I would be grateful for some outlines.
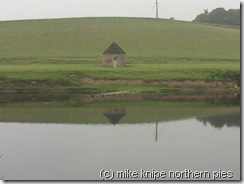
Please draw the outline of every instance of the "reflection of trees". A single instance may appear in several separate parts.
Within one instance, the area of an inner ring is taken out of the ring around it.
[[[239,106],[241,101],[240,96],[240,94],[235,94],[231,96],[225,95],[227,96],[223,95],[222,95],[221,99],[218,99],[218,98],[210,100],[209,103],[210,105],[221,106],[230,106],[237,105]]]
[[[241,119],[240,117],[240,113],[234,113],[230,114],[222,115],[208,117],[204,118],[199,118],[197,117],[196,119],[201,122],[205,125],[208,123],[212,126],[216,128],[221,128],[225,125],[229,127],[240,127],[240,123]]]

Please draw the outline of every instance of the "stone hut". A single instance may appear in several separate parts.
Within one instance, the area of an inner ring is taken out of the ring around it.
[[[113,42],[103,53],[103,63],[105,66],[114,67],[122,67],[126,65],[126,53],[116,44],[118,43]]]

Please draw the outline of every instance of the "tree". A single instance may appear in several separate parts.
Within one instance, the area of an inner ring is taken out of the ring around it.
[[[209,13],[207,8],[205,11],[204,9],[204,14],[206,15],[210,14]]]
[[[203,11],[205,12],[199,15],[195,18],[195,21],[200,22],[205,22],[206,23],[207,22],[208,14],[209,14],[208,9],[207,9]]]
[[[227,13],[227,19],[226,23],[230,25],[240,25],[240,9],[229,9]]]
[[[227,11],[223,8],[216,8],[209,13],[208,10],[204,10],[204,13],[197,15],[194,21],[199,22],[209,23],[214,24],[219,24],[232,25],[236,25],[236,26],[240,25],[240,9],[230,9]]]
[[[211,12],[209,14],[207,20],[208,18],[208,23],[219,24],[226,24],[227,16],[227,11],[223,8],[217,8],[215,9]]]

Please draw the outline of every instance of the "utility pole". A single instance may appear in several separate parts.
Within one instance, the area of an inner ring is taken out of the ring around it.
[[[156,0],[156,17],[158,20],[158,0]]]

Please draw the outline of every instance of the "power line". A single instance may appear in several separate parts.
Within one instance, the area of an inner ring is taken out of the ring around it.
[[[167,18],[168,16],[166,12],[160,5],[161,4],[158,5],[161,10],[166,16]]]
[[[155,5],[156,4],[154,4],[150,11],[146,16],[149,17],[150,15],[150,18],[153,11],[154,11]]]
[[[153,9],[151,9],[149,14],[147,14],[147,17],[152,15],[151,14],[153,11],[155,7],[156,11],[155,14],[156,12],[156,17],[154,18],[158,19],[159,18],[159,14],[161,11],[163,15],[164,14],[167,18],[168,16],[166,12],[160,5],[159,0],[156,0],[156,4],[155,2],[153,6],[152,8]]]
[[[156,0],[156,19],[158,19],[158,7],[159,3],[158,5],[158,0]]]

